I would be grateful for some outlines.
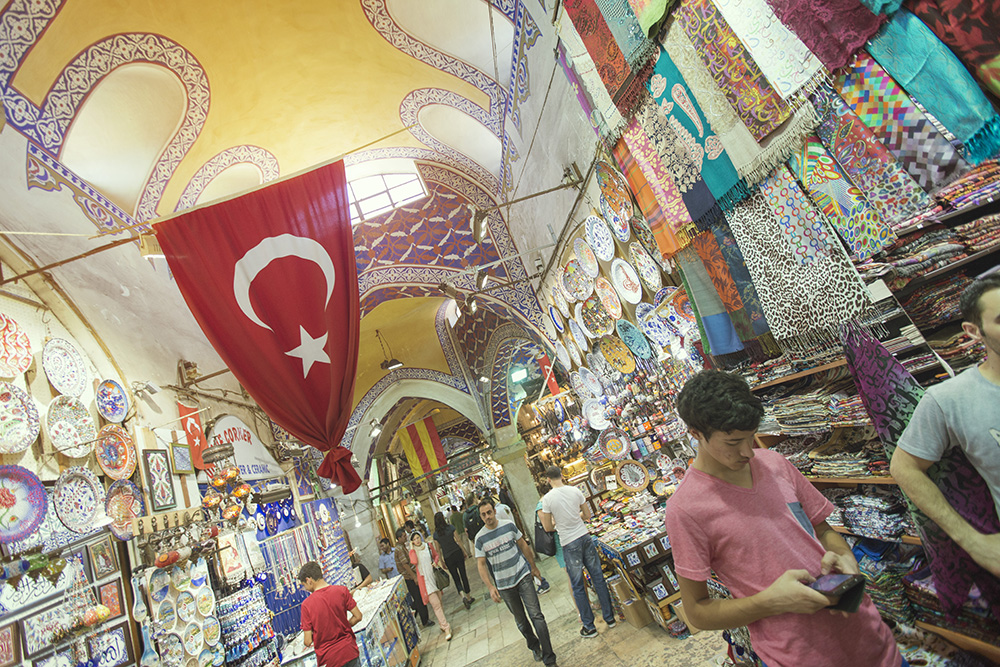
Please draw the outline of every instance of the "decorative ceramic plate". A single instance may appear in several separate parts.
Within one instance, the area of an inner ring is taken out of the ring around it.
[[[185,651],[190,655],[197,655],[201,651],[204,644],[204,639],[202,627],[196,623],[192,622],[187,625],[184,634],[183,639]]]
[[[93,418],[83,403],[78,398],[62,395],[55,398],[48,406],[45,423],[48,436],[57,450],[72,458],[80,458],[88,455],[93,448],[97,433]]]
[[[204,621],[202,626],[205,643],[211,646],[215,646],[219,642],[221,634],[221,630],[219,622],[215,616],[207,616]]]
[[[50,383],[59,393],[77,397],[85,391],[88,379],[88,375],[83,357],[77,349],[67,340],[60,338],[52,338],[44,346],[42,356],[42,366]]]
[[[9,543],[23,540],[35,532],[45,518],[48,508],[48,499],[44,486],[36,475],[28,469],[14,465],[0,465],[0,543]]]
[[[591,429],[600,431],[607,428],[610,424],[605,415],[605,408],[603,402],[597,398],[592,398],[584,401],[583,409],[583,413]]]
[[[580,369],[580,377],[584,384],[589,388],[592,395],[596,397],[600,397],[604,395],[604,390],[599,378],[597,376],[591,369],[585,367]]]
[[[578,260],[572,259],[565,264],[562,274],[562,280],[565,291],[575,299],[581,301],[587,298],[593,292],[593,278],[584,271]]]
[[[601,450],[605,457],[612,460],[622,460],[627,459],[630,451],[630,443],[627,434],[617,428],[612,427],[604,430],[600,435],[598,439],[598,443]]]
[[[191,567],[191,585],[194,587],[201,587],[206,583],[208,575],[208,568],[206,560],[200,556]],[[202,606],[201,595],[199,592],[198,606],[200,611]],[[211,589],[204,589],[209,591],[209,596],[212,600],[214,605],[214,597],[211,597]],[[202,615],[208,615],[205,611]]]
[[[616,320],[623,316],[623,311],[621,301],[610,281],[603,276],[599,276],[595,281],[595,293],[600,299],[605,309],[612,318]]]
[[[124,541],[131,540],[133,536],[132,527],[132,519],[145,515],[145,505],[141,490],[132,482],[128,479],[121,479],[116,481],[109,487],[105,503],[105,512],[112,521],[109,529],[117,539]]]
[[[600,271],[600,266],[597,258],[593,250],[587,242],[582,238],[578,238],[574,240],[574,251],[577,259],[582,269],[592,278],[597,276]]]
[[[570,317],[570,310],[567,302],[562,293],[561,289],[557,285],[553,285],[550,291],[553,303],[561,314],[565,317]]]
[[[663,283],[660,269],[640,243],[634,242],[629,245],[629,253],[633,263],[637,269],[640,277],[642,281],[650,291],[654,293],[661,288]]]
[[[617,323],[617,331],[618,335],[622,340],[626,344],[636,357],[643,359],[648,359],[652,357],[652,350],[649,343],[638,328],[630,322],[626,320],[619,320]]]
[[[555,351],[556,357],[565,370],[571,370],[571,363],[569,354],[562,342],[557,340],[553,344]]]
[[[132,439],[127,431],[117,424],[110,424],[101,428],[94,449],[97,460],[101,468],[107,476],[114,480],[129,478],[135,470],[137,457]]]
[[[665,481],[661,479],[658,479],[653,481],[652,489],[653,493],[659,496],[665,496],[667,491],[667,485]]]
[[[97,476],[87,468],[77,466],[66,469],[59,477],[55,486],[54,504],[58,518],[70,530],[83,534],[91,532],[98,517],[103,511],[106,498],[104,488]]]
[[[659,305],[673,296],[676,291],[681,288],[675,286],[667,285],[655,293],[653,300],[654,307]]]
[[[639,322],[639,326],[644,335],[651,341],[662,347],[668,348],[674,335],[670,330],[665,322],[655,311],[654,307],[644,302],[636,305],[636,316]]]
[[[211,616],[215,608],[215,600],[213,590],[209,587],[201,587],[196,596],[196,606],[199,613],[205,617]]]
[[[581,311],[581,315],[582,321],[587,330],[593,334],[593,338],[605,335],[613,331],[614,321],[605,309],[601,300],[597,295],[590,295],[583,304]]]
[[[220,667],[225,664],[225,650],[223,644],[219,644],[214,647],[215,657],[213,664],[216,667]]]
[[[27,449],[37,438],[40,428],[40,420],[38,411],[32,398],[25,391],[10,383],[0,381],[0,454],[18,453]]]
[[[0,377],[12,378],[26,371],[32,363],[31,343],[28,337],[15,320],[6,315],[0,314]]]
[[[634,211],[629,187],[623,175],[612,165],[604,161],[599,161],[596,169],[598,184],[603,195],[616,210],[622,212],[624,219],[629,220],[632,216]]]
[[[615,238],[623,244],[628,242],[631,236],[629,225],[629,218],[625,217],[620,209],[616,209],[603,194],[600,199],[600,205],[603,217],[607,222]]]
[[[611,281],[621,299],[626,302],[633,304],[637,304],[641,299],[642,295],[642,286],[638,275],[633,267],[627,262],[620,258],[616,258],[613,262],[611,268]]]
[[[605,261],[611,261],[615,254],[615,242],[611,232],[606,222],[601,218],[592,214],[585,221],[587,241],[598,259]]]
[[[176,611],[172,600],[168,599],[164,599],[159,605],[156,612],[156,620],[162,625],[164,629],[171,629],[175,625],[176,619]]]
[[[174,588],[179,591],[187,591],[191,585],[191,577],[190,570],[188,565],[175,565],[171,571],[171,583]]]
[[[128,413],[129,403],[128,397],[124,389],[114,380],[106,379],[101,382],[97,389],[95,398],[98,411],[105,420],[115,423],[121,423]]]
[[[572,337],[583,353],[589,352],[589,345],[588,338],[583,328],[574,320],[569,320],[569,329]]]
[[[183,622],[190,622],[195,618],[196,609],[195,596],[189,591],[184,591],[177,596],[176,603],[177,614]]]
[[[630,374],[635,370],[636,366],[634,356],[627,346],[619,338],[612,336],[605,336],[600,340],[599,345],[600,352],[612,368],[624,374]]]
[[[571,339],[567,339],[565,343],[571,359],[575,366],[582,366],[582,358],[577,344]]]
[[[212,667],[214,660],[214,654],[211,649],[205,648],[199,655],[197,661],[198,667]]]
[[[692,307],[685,290],[679,288],[670,299],[668,309],[668,321],[684,334],[697,329],[697,321]]]
[[[622,461],[618,466],[616,472],[616,476],[620,485],[633,492],[637,492],[646,488],[649,482],[649,473],[643,464],[637,461]]]
[[[589,388],[582,380],[579,371],[575,371],[570,374],[570,384],[580,400],[583,400],[594,397]]]
[[[553,411],[556,417],[559,422],[563,422],[566,416],[565,409],[562,403],[559,399],[555,399],[553,403]]]
[[[549,308],[549,314],[558,333],[563,333],[565,329],[561,316],[559,312],[555,307],[550,305]]]
[[[148,588],[151,599],[155,602],[163,601],[169,593],[170,579],[169,573],[162,569],[155,569],[151,575]]]
[[[160,656],[164,664],[179,665],[184,655],[184,648],[183,641],[180,635],[175,632],[170,632],[159,639]]]

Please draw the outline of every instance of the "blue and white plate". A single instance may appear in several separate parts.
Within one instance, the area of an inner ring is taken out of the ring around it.
[[[674,334],[662,318],[657,315],[653,306],[647,303],[643,302],[636,306],[636,317],[639,323],[640,329],[649,340],[664,348],[669,348]]]
[[[617,332],[620,338],[637,357],[644,359],[648,359],[652,357],[652,350],[648,342],[639,329],[629,321],[620,319],[617,323]]]
[[[624,211],[615,209],[604,195],[600,196],[600,205],[602,214],[615,237],[622,243],[627,243],[632,235],[629,226],[629,218],[624,215]]]
[[[556,399],[553,406],[556,418],[560,422],[564,421],[566,413],[563,405],[560,399]]]
[[[557,341],[553,342],[553,345],[557,359],[562,366],[564,370],[568,371],[571,370],[571,360],[568,351],[561,341]]]
[[[589,344],[588,339],[584,330],[576,321],[571,319],[568,323],[568,327],[573,339],[583,353],[589,352]]]
[[[600,431],[608,427],[611,423],[606,419],[604,402],[597,398],[592,398],[585,401],[583,407],[583,414],[587,421],[590,428]]]
[[[604,395],[604,390],[599,378],[597,376],[590,368],[584,367],[580,369],[580,375],[581,379],[595,397],[599,397]],[[588,361],[590,361],[590,356],[588,356]]]
[[[552,300],[559,312],[565,317],[570,317],[570,309],[561,289],[558,284],[554,284],[550,290],[551,294]]]
[[[582,366],[582,359],[579,348],[573,340],[567,339],[565,343],[571,359],[576,366]]]
[[[585,220],[587,242],[599,260],[606,261],[610,261],[614,258],[615,252],[615,242],[607,223],[602,218],[592,215]]]
[[[565,329],[562,318],[558,310],[554,306],[550,305],[549,308],[549,313],[553,323],[558,333],[564,333]]]
[[[108,422],[117,423],[123,422],[129,410],[129,402],[127,394],[120,384],[114,380],[106,379],[101,382],[96,391],[96,402],[98,411]]]
[[[588,398],[594,398],[590,388],[583,381],[579,371],[575,371],[570,374],[570,384],[580,400],[584,400]]]

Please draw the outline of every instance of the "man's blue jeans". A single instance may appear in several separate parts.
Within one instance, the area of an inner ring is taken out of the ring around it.
[[[514,616],[518,629],[525,638],[529,649],[535,652],[540,652],[543,663],[547,666],[554,666],[556,662],[556,657],[553,651],[546,622],[541,610],[539,599],[535,586],[533,577],[529,574],[521,579],[513,588],[498,590],[508,608]]]
[[[583,570],[586,568],[600,601],[603,617],[606,623],[611,624],[615,622],[614,612],[607,586],[601,568],[599,556],[591,535],[587,534],[562,546],[566,567],[572,586],[574,598],[585,630],[589,632],[595,629],[593,614],[586,591]]]

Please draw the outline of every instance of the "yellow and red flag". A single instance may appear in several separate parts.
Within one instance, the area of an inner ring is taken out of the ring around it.
[[[397,433],[415,478],[442,467],[446,464],[445,454],[432,417],[428,417],[423,420],[409,425]]]

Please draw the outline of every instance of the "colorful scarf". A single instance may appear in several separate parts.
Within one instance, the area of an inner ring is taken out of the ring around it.
[[[652,231],[660,253],[666,257],[671,257],[680,249],[681,245],[667,221],[654,193],[641,168],[634,158],[623,138],[616,143],[613,149],[613,154],[629,185],[644,216]]]
[[[896,240],[896,235],[882,219],[867,200],[861,190],[851,182],[815,136],[810,136],[799,151],[790,158],[789,165],[796,176],[809,192],[811,197],[850,249],[852,256],[862,260],[867,259]]]
[[[841,323],[858,317],[869,304],[869,299],[856,271],[838,242],[833,242],[811,262],[802,263],[792,246],[790,227],[783,227],[772,213],[765,194],[760,191],[725,215],[746,261],[746,267],[756,289],[768,324],[775,338],[789,342],[811,332],[825,332]]]
[[[907,7],[927,25],[973,72],[983,86],[1000,98],[1000,23],[1000,2],[996,0],[907,0]]]
[[[755,287],[746,266],[745,260],[728,224],[724,221],[713,227],[713,232],[722,255],[726,263],[730,275],[735,284],[743,304],[749,317],[754,334],[761,337],[761,341],[767,340],[768,349],[771,354],[780,355],[781,351],[774,342]]]
[[[651,39],[655,38],[667,16],[667,12],[674,3],[675,0],[628,0],[631,7],[641,27],[647,36]]]
[[[812,263],[828,255],[829,236],[820,213],[813,208],[805,194],[795,181],[788,169],[778,168],[761,187],[772,214],[782,228],[797,260],[803,265]]]
[[[970,167],[954,147],[935,127],[899,86],[868,53],[859,53],[850,66],[844,69],[835,77],[834,84],[843,99],[893,154],[923,189],[930,191]]]
[[[815,90],[812,99],[821,120],[817,133],[826,148],[879,211],[881,217],[891,224],[901,223],[932,205],[930,198],[898,163],[888,150],[860,120],[831,87],[824,85]]]
[[[903,88],[920,103],[965,145],[967,159],[975,165],[1000,153],[1000,118],[982,91],[959,60],[921,20],[904,8],[899,10],[868,45],[868,51]]]
[[[660,48],[653,75],[648,84],[648,89],[681,144],[686,150],[689,159],[701,176],[714,198],[725,210],[749,195],[749,191],[739,182],[739,178],[719,138],[714,134],[704,115],[695,103],[693,95],[677,67],[665,50]]]
[[[577,99],[595,132],[600,136],[599,124],[595,117],[593,104],[587,96],[587,92],[581,83],[577,74],[571,63],[570,63],[565,50],[565,42],[560,40],[557,50],[558,56],[558,61],[571,88],[575,92]]]
[[[890,16],[898,10],[902,4],[902,0],[860,0],[862,4],[866,7],[873,13],[877,15],[881,15]]]
[[[767,0],[779,20],[793,31],[830,71],[843,67],[850,59],[878,30],[882,20],[857,0]]]
[[[682,0],[675,16],[688,36],[718,85],[722,89],[730,103],[755,139],[759,140],[771,133],[792,114],[790,108],[768,82],[755,62],[711,0]]]
[[[868,333],[852,327],[844,327],[841,332],[849,369],[858,388],[860,396],[890,459],[918,403],[924,394],[924,390],[887,349]],[[921,534],[924,551],[928,556],[938,598],[947,616],[955,616],[968,598],[972,584],[976,584],[984,598],[990,602],[994,616],[1000,621],[1000,581],[979,565],[936,524],[906,498],[912,519]],[[941,491],[949,505],[976,529],[985,534],[1000,533],[1000,524],[989,489],[976,469],[968,460],[961,448],[956,446],[948,449],[940,460],[926,471]]]
[[[565,48],[565,54],[577,76],[589,105],[589,114],[592,125],[596,126],[600,137],[618,137],[624,129],[626,123],[604,85],[598,73],[597,68],[589,54],[580,36],[570,21],[566,19],[565,14],[561,14],[558,29],[559,36]],[[588,112],[588,105],[583,108]]]
[[[678,267],[682,274],[687,291],[704,331],[703,341],[708,343],[706,351],[714,356],[726,355],[743,351],[744,346],[723,303],[698,255],[692,247],[687,247],[677,253],[676,258]]]
[[[626,0],[596,0],[599,9],[603,17],[626,61],[631,64],[637,63],[643,58],[650,58],[655,48],[655,43],[648,39],[637,20],[634,13]]]

